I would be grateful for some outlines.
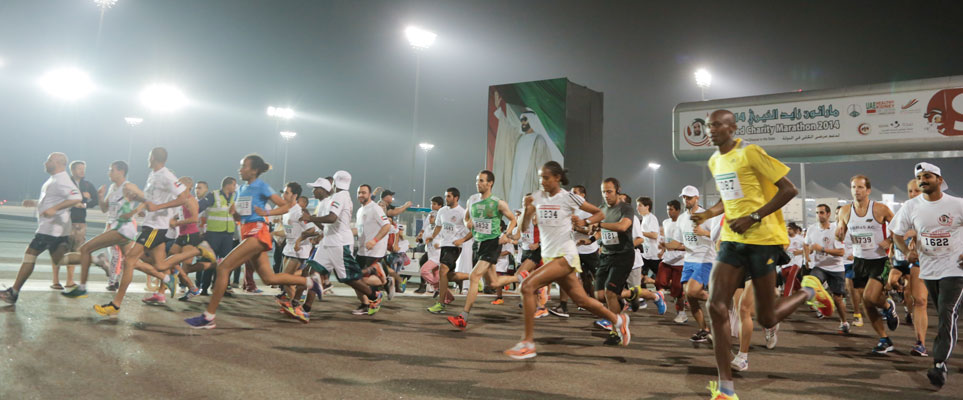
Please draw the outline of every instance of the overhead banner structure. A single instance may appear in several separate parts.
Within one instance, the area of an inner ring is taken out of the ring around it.
[[[706,124],[710,113],[715,110],[726,109],[734,113],[738,129],[735,135],[746,143],[760,145],[771,155],[787,162],[828,162],[908,158],[938,158],[963,156],[963,75],[941,78],[806,92],[789,93],[678,104],[673,111],[673,154],[678,161],[706,161],[715,150],[710,141]]]
[[[597,183],[601,181],[602,151],[602,94],[571,82],[566,78],[489,86],[486,168],[496,175],[492,194],[506,201],[513,207],[520,207],[524,195],[540,189],[539,170],[544,163],[554,160],[571,170],[569,177],[572,184]]]

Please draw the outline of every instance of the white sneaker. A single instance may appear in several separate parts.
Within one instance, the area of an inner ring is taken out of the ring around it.
[[[648,306],[646,300],[644,299],[640,299],[640,304],[639,309],[647,309]]]
[[[772,349],[776,346],[778,339],[777,333],[779,328],[779,323],[776,326],[770,329],[765,329],[765,333],[766,349]]]
[[[678,324],[683,324],[687,323],[688,319],[686,312],[683,310],[678,312],[676,318],[675,316],[674,322]]]
[[[748,359],[735,355],[730,364],[731,368],[736,371],[744,371],[748,370],[749,366]]]

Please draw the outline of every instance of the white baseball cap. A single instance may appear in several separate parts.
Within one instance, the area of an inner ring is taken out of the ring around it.
[[[329,192],[331,191],[332,187],[331,182],[327,179],[323,177],[319,177],[316,181],[312,183],[308,183],[307,186],[314,188],[321,188]]]
[[[349,172],[342,170],[338,170],[333,176],[335,185],[338,189],[345,190],[349,190],[351,180],[351,176]]]
[[[698,189],[694,186],[690,185],[683,187],[681,194],[678,196],[698,197],[699,193]]]
[[[919,162],[914,168],[914,174],[918,175],[923,172],[929,172],[942,177],[940,168],[932,164],[924,162]],[[943,182],[941,186],[941,191],[945,191],[949,189],[944,177]]]

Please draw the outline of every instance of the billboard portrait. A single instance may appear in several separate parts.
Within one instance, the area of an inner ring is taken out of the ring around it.
[[[564,78],[490,86],[488,106],[488,132],[486,166],[496,175],[492,194],[506,201],[513,207],[520,207],[523,195],[540,189],[538,170],[546,161],[555,160],[564,166],[564,158],[566,134],[566,96],[568,80]]]

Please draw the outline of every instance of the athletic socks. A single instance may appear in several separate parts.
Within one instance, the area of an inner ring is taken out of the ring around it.
[[[807,293],[807,300],[812,300],[815,296],[815,290],[809,287],[804,287],[801,289]]]
[[[462,311],[459,315],[461,317],[467,322],[467,321],[469,317],[469,312]]]
[[[86,284],[78,284],[78,290],[84,291],[85,289],[86,291]]]
[[[729,380],[723,380],[719,379],[719,388],[722,393],[728,396],[732,396],[735,394],[733,381]]]
[[[739,357],[745,359],[749,358],[748,357],[748,353],[739,351],[737,357]]]
[[[314,283],[312,278],[307,276],[305,286],[308,290],[312,289]]]
[[[202,313],[204,317],[207,321],[213,321],[215,318],[216,314],[214,314],[210,313],[206,311]]]

